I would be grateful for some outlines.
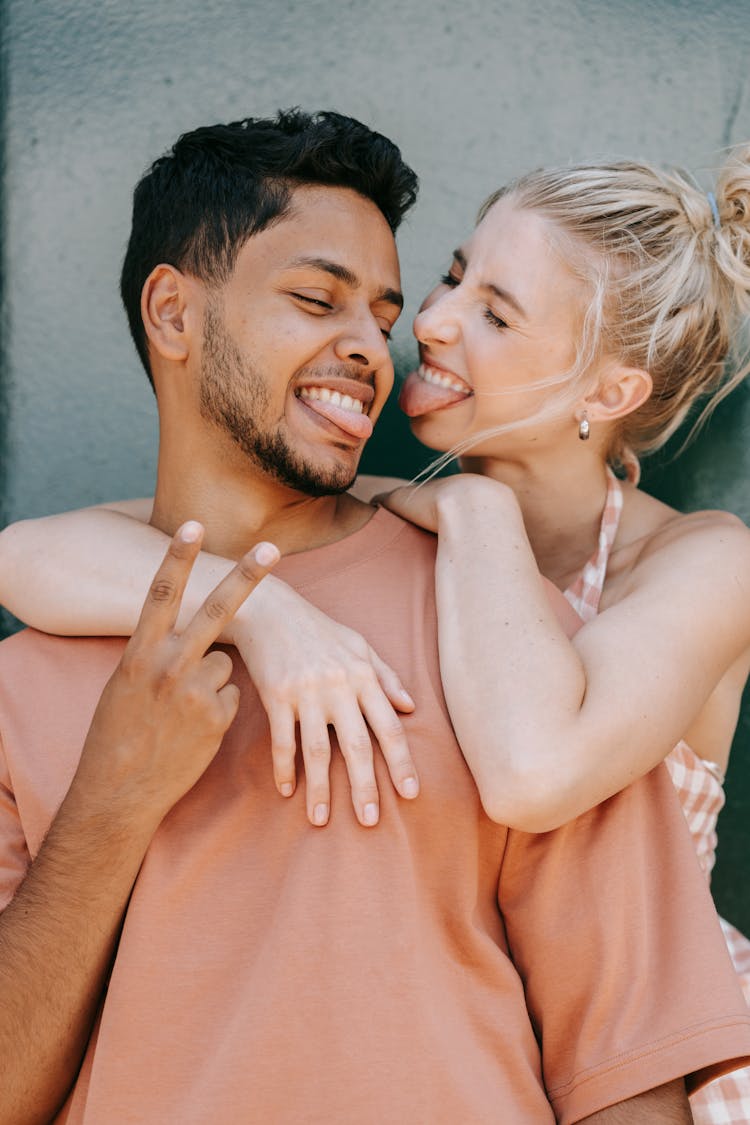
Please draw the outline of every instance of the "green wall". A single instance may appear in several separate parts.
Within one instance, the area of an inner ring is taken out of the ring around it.
[[[128,228],[130,191],[144,167],[184,129],[295,104],[347,111],[394,137],[422,176],[421,202],[400,237],[408,306],[394,341],[398,368],[407,371],[415,353],[408,325],[422,295],[445,267],[447,253],[468,230],[479,201],[505,179],[539,164],[603,155],[631,155],[688,165],[707,187],[724,146],[750,137],[750,98],[746,74],[750,48],[750,20],[746,0],[622,0],[604,5],[600,0],[461,0],[272,0],[247,4],[238,0],[6,0],[3,12],[3,346],[0,391],[0,500],[5,520],[152,490],[156,433],[154,405],[131,346],[117,298],[117,275]],[[647,482],[660,496],[685,508],[715,504],[748,517],[750,409],[745,391],[733,399],[679,464],[658,463],[647,471]],[[716,888],[726,913],[750,930],[750,897],[746,891],[750,789],[750,716],[746,708],[731,769]],[[409,475],[426,461],[393,409],[367,452],[366,468]]]

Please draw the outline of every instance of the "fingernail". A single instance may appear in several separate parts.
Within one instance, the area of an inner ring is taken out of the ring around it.
[[[201,525],[195,521],[189,521],[184,524],[180,530],[180,538],[185,542],[194,542],[199,539],[202,529]]]
[[[363,820],[366,825],[373,825],[377,823],[378,817],[378,806],[373,803],[369,803],[364,806],[363,813]]]
[[[287,797],[291,796],[293,792],[293,786],[290,782],[286,782],[280,785],[280,792],[282,796]]]
[[[400,689],[399,693],[402,699],[411,706],[415,706],[413,698],[410,695],[405,689]]]
[[[320,826],[325,825],[328,819],[328,805],[321,803],[315,806],[313,812],[313,821],[316,826]]]
[[[409,777],[404,780],[401,789],[403,797],[412,798],[418,795],[419,788],[417,780],[413,777]]]
[[[279,558],[279,551],[273,544],[264,542],[258,545],[255,549],[254,556],[257,563],[262,566],[269,566],[276,562]]]

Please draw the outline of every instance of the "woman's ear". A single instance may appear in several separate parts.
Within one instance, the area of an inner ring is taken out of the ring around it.
[[[652,379],[649,373],[643,369],[620,366],[611,366],[603,373],[596,387],[592,389],[580,407],[581,416],[585,410],[590,422],[612,422],[624,417],[635,411],[650,397],[653,387]]]
[[[150,351],[168,361],[184,362],[189,354],[191,343],[189,327],[192,319],[189,308],[190,288],[188,280],[182,272],[171,265],[161,264],[153,269],[143,286],[141,297],[141,313]]]

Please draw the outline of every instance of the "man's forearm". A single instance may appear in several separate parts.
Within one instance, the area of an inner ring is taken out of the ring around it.
[[[581,1120],[578,1125],[650,1125],[691,1125],[693,1118],[685,1090],[684,1081],[680,1079],[646,1092],[635,1097],[608,1107]]]
[[[151,835],[146,831],[130,830],[110,815],[85,811],[73,787],[59,812],[38,855],[13,899],[0,917],[0,1120],[0,1125],[26,1125],[49,1122],[64,1099],[78,1071],[102,993],[125,908]]]

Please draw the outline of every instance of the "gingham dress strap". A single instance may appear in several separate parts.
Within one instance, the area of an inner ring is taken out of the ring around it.
[[[623,503],[622,490],[619,480],[608,466],[607,471],[607,494],[601,520],[597,547],[594,553],[572,584],[564,591],[564,595],[584,622],[591,620],[596,616],[603,587],[610,553],[618,530]]]
[[[700,758],[685,741],[681,740],[665,759],[674,786],[679,797],[704,875],[708,881],[715,862],[717,841],[716,828],[717,818],[725,802],[723,772],[716,763]]]

